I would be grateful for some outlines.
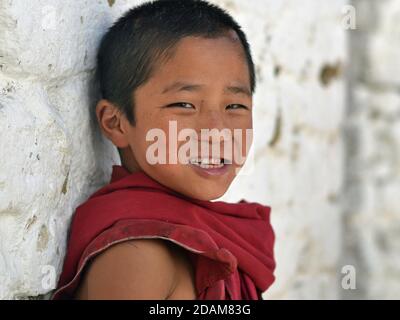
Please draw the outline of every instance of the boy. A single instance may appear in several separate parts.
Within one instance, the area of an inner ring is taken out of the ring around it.
[[[245,140],[245,133],[252,129],[252,97],[255,87],[254,67],[246,37],[238,24],[222,9],[205,1],[187,0],[161,0],[143,4],[129,11],[110,28],[103,38],[98,53],[98,73],[102,97],[96,107],[96,115],[103,134],[119,149],[122,166],[114,166],[110,183],[99,190],[77,209],[71,226],[66,257],[54,299],[259,299],[274,280],[273,272],[275,267],[273,255],[274,234],[269,222],[270,208],[243,200],[236,204],[213,200],[224,194],[242,165],[228,145],[236,146]],[[205,128],[225,133],[210,141],[201,134]],[[189,132],[183,140],[171,133],[171,124],[178,133]],[[235,152],[247,152],[250,144],[246,141]],[[227,133],[237,130],[241,136],[233,138]],[[154,149],[154,140],[159,141],[158,148]]]

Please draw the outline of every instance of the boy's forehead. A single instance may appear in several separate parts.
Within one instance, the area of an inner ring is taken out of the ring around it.
[[[186,36],[179,40],[175,46],[175,49],[184,47],[186,45],[188,46],[206,42],[222,41],[226,41],[227,39],[230,43],[242,46],[239,37],[236,32],[237,31],[231,30],[227,30],[225,31],[220,33],[214,36],[210,37],[202,35],[190,35]]]
[[[161,65],[166,64],[170,62],[179,63],[183,61],[191,59],[199,59],[205,56],[206,51],[227,50],[229,51],[229,56],[232,56],[233,52],[242,59],[241,62],[247,65],[245,51],[235,31],[233,30],[229,33],[223,33],[216,37],[194,36],[187,36],[179,40],[169,52]],[[219,54],[215,55],[216,60]]]
[[[172,85],[173,82],[200,83],[202,78],[207,74],[216,73],[220,66],[225,66],[222,73],[214,74],[219,78],[224,75],[229,78],[229,82],[236,82],[231,86],[247,87],[242,91],[250,92],[250,80],[248,76],[248,66],[243,47],[235,31],[231,30],[223,33],[216,37],[194,36],[187,36],[179,40],[164,59],[153,69],[152,77],[149,79],[148,84],[158,91],[164,91],[166,86]]]

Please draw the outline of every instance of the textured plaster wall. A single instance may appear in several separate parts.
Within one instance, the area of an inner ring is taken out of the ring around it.
[[[0,1],[0,227],[0,298],[20,298],[45,294],[52,285],[43,277],[51,277],[52,273],[47,266],[53,266],[57,275],[60,270],[65,249],[67,229],[75,207],[108,178],[111,163],[117,158],[115,152],[99,135],[90,119],[89,108],[94,104],[91,83],[96,47],[102,32],[129,4],[120,1],[120,5],[111,7],[107,1],[16,1]]]
[[[358,290],[354,291],[343,291],[343,298],[371,298],[400,299],[400,141],[400,2],[395,0],[374,1],[364,0],[354,0],[354,4],[358,13],[358,27],[349,37],[351,67],[349,81],[349,95],[346,131],[346,177],[343,206],[345,219],[343,223],[345,234],[342,260],[344,264],[356,265]]]
[[[247,163],[245,172],[239,176],[222,200],[235,201],[244,198],[272,205],[272,221],[276,234],[277,279],[264,298],[338,298],[346,296],[340,288],[341,266],[352,262],[362,275],[370,271],[371,281],[388,281],[387,271],[394,269],[396,207],[393,199],[399,186],[398,158],[394,154],[400,150],[395,138],[399,136],[398,116],[400,72],[395,73],[388,61],[397,55],[400,48],[387,39],[400,31],[393,21],[397,19],[394,10],[374,10],[388,16],[371,27],[368,19],[362,22],[364,40],[351,45],[342,23],[345,0],[246,0],[214,0],[234,15],[248,35],[257,67],[258,85],[255,97],[253,161]],[[108,180],[112,164],[119,162],[115,149],[100,136],[90,111],[96,101],[97,91],[92,81],[95,55],[99,39],[109,25],[127,9],[143,1],[115,0],[87,1],[3,0],[0,4],[0,298],[47,297],[53,286],[50,275],[57,277],[61,269],[69,223],[75,207]],[[384,211],[379,225],[369,226],[381,235],[369,239],[371,233],[362,231],[357,219],[367,221],[377,210]],[[385,137],[385,154],[380,158],[383,163],[390,156],[390,165],[385,166],[373,161],[373,167],[365,166],[370,156],[375,159],[379,154],[373,150],[382,133]],[[351,86],[345,76],[350,61],[357,60],[358,55],[370,62],[370,75],[353,66]],[[368,140],[352,153],[350,143],[363,130],[369,131]],[[386,176],[384,190],[373,183],[375,175]],[[379,295],[383,289],[367,283],[367,291]],[[377,254],[386,261],[384,268],[374,263]],[[362,49],[365,42],[372,48],[367,55]],[[387,1],[393,8],[399,10],[396,1]],[[368,171],[366,184],[359,180]],[[392,296],[400,285],[393,284]],[[393,270],[391,279],[400,279]],[[380,240],[387,250],[381,252]],[[365,252],[361,261],[359,247]],[[349,187],[355,192],[346,196]],[[365,103],[370,111],[361,110]],[[359,37],[353,32],[350,37]],[[378,63],[383,58],[387,63]]]

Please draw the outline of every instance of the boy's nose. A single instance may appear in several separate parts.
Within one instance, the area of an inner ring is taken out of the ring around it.
[[[201,112],[201,113],[197,120],[197,128],[200,133],[200,129],[217,129],[221,130],[225,128],[227,128],[223,114],[220,111],[216,110],[209,110]]]

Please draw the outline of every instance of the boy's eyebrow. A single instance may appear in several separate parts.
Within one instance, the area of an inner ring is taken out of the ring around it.
[[[205,86],[201,84],[195,84],[187,82],[177,81],[167,86],[162,90],[162,94],[164,94],[170,91],[193,91],[198,90],[203,87]],[[225,93],[226,92],[230,92],[236,94],[244,94],[250,97],[252,96],[251,92],[250,91],[246,86],[238,85],[231,85],[233,86],[228,86],[224,88]]]

